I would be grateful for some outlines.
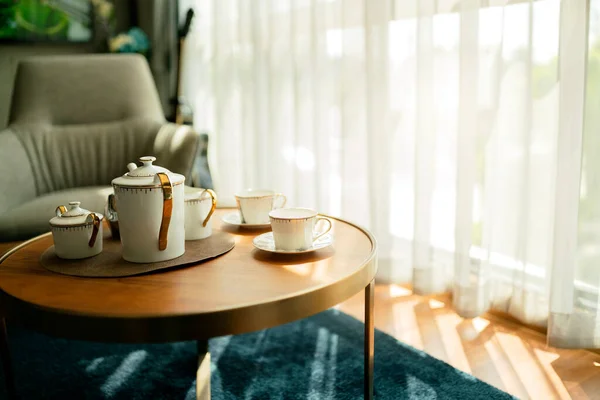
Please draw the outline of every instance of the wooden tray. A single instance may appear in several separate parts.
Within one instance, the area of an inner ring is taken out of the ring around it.
[[[217,257],[233,249],[235,245],[234,237],[226,232],[216,231],[209,238],[185,242],[185,254],[175,259],[153,263],[134,263],[126,261],[122,258],[122,247],[120,241],[105,237],[103,244],[103,252],[93,257],[76,260],[67,260],[59,258],[55,253],[53,245],[43,252],[40,258],[41,266],[53,272],[66,275],[85,277],[121,277],[137,275],[171,268],[188,266]]]

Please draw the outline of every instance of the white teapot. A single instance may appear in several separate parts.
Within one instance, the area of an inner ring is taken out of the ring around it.
[[[123,247],[123,258],[128,261],[139,263],[159,262],[176,258],[184,254],[185,250],[184,195],[184,176],[152,164],[157,158],[150,156],[146,156],[139,159],[143,165],[139,167],[132,162],[128,166],[129,172],[124,175],[113,180],[112,185],[114,189],[119,222],[120,237]]]

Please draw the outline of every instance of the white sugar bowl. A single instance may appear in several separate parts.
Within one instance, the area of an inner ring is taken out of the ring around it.
[[[212,222],[211,218],[217,206],[217,197],[214,191],[210,189],[203,189],[199,188],[185,187],[185,240],[195,240],[204,239],[211,236],[212,232]]]
[[[62,205],[56,208],[56,216],[50,220],[51,229],[55,248],[55,252],[58,257],[65,259],[80,259],[94,256],[98,254],[102,251],[102,226],[103,214],[91,212],[80,207],[81,202],[75,201],[71,201],[68,208]]]

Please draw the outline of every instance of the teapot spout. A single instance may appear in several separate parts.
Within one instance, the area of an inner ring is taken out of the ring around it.
[[[127,167],[130,172],[136,169],[137,167],[137,165],[136,164],[132,162],[132,163],[127,164]]]

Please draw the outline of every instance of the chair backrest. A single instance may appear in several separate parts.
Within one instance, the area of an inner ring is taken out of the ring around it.
[[[165,121],[162,108],[152,76],[145,58],[139,55],[120,54],[116,55],[101,54],[96,55],[69,55],[37,57],[26,59],[18,64],[9,119],[9,124],[36,123],[55,125],[68,125],[113,122],[130,118],[141,117],[159,121]]]
[[[26,153],[33,176],[37,195],[69,188],[110,184],[111,179],[126,172],[126,165],[141,156],[151,153],[154,140],[165,119],[153,79],[145,58],[138,55],[74,55],[66,56],[35,57],[23,61],[18,65],[9,120],[9,130],[15,134]]]

